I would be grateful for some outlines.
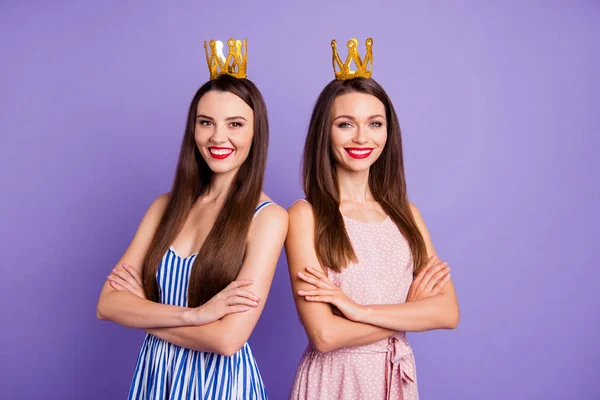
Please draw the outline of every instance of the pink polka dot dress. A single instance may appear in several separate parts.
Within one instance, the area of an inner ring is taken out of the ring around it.
[[[302,357],[298,367],[290,399],[299,400],[418,400],[415,364],[412,350],[406,339],[406,332],[399,332],[391,337],[369,344],[344,348],[321,354],[310,342]],[[389,216],[381,222],[367,223],[344,217],[346,229],[359,262],[348,266],[339,273],[329,270],[328,274],[331,280],[338,286],[353,300],[360,304],[397,304],[405,302],[412,281],[413,267],[412,255],[408,243]]]

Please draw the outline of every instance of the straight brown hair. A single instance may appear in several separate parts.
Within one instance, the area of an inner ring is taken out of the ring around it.
[[[347,233],[340,209],[340,196],[334,158],[331,149],[332,110],[335,99],[340,95],[355,92],[373,95],[385,105],[387,125],[387,141],[381,155],[369,169],[369,186],[373,196],[396,225],[409,243],[414,264],[414,275],[418,273],[427,256],[425,244],[411,211],[408,199],[403,161],[400,125],[392,103],[384,89],[374,79],[356,78],[348,80],[334,80],[323,89],[314,107],[305,143],[303,159],[303,185],[307,200],[312,206],[315,222],[315,247],[319,261],[323,266],[339,272],[351,262],[358,262]]]
[[[185,131],[180,151],[175,177],[166,208],[152,241],[144,262],[142,276],[146,297],[154,301],[159,301],[158,286],[156,276],[161,260],[182,228],[194,203],[209,187],[213,173],[199,152],[194,137],[198,104],[203,95],[210,91],[220,91],[229,92],[239,97],[251,107],[254,113],[254,134],[252,144],[247,158],[240,167],[214,225],[200,249],[192,267],[188,292],[188,307],[196,307],[206,302],[223,289],[237,277],[243,261],[247,236],[255,208],[260,198],[266,162],[268,142],[268,122],[266,106],[263,97],[257,88],[250,80],[234,78],[228,75],[222,75],[215,80],[208,81],[195,93],[189,109]]]

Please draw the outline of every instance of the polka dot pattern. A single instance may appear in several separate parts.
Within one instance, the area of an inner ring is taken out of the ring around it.
[[[297,400],[418,400],[415,365],[412,349],[407,341],[405,332],[400,332],[389,338],[365,345],[343,348],[327,353],[318,352],[310,342],[299,364],[290,399]],[[368,223],[344,217],[347,231],[359,262],[355,264],[350,264],[339,273],[328,271],[330,279],[358,304],[397,304],[405,302],[412,281],[413,267],[412,253],[406,240],[389,217],[380,222]]]

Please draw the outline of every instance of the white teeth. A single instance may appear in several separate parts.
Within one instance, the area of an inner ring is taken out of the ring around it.
[[[360,155],[362,155],[370,153],[372,150],[368,149],[370,150],[348,150],[351,154]]]
[[[224,155],[232,153],[234,151],[231,149],[225,149],[221,150],[213,149],[209,149],[209,150],[212,154],[219,155]]]

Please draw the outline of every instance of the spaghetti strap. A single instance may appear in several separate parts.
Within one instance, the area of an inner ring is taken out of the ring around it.
[[[293,205],[299,202],[300,201],[301,201],[309,205],[310,206],[311,204],[305,199],[299,199],[297,200],[293,203],[291,204]]]
[[[257,216],[263,209],[270,205],[275,204],[274,202],[270,201],[265,201],[261,203],[260,203],[256,209],[255,210],[253,218]]]

